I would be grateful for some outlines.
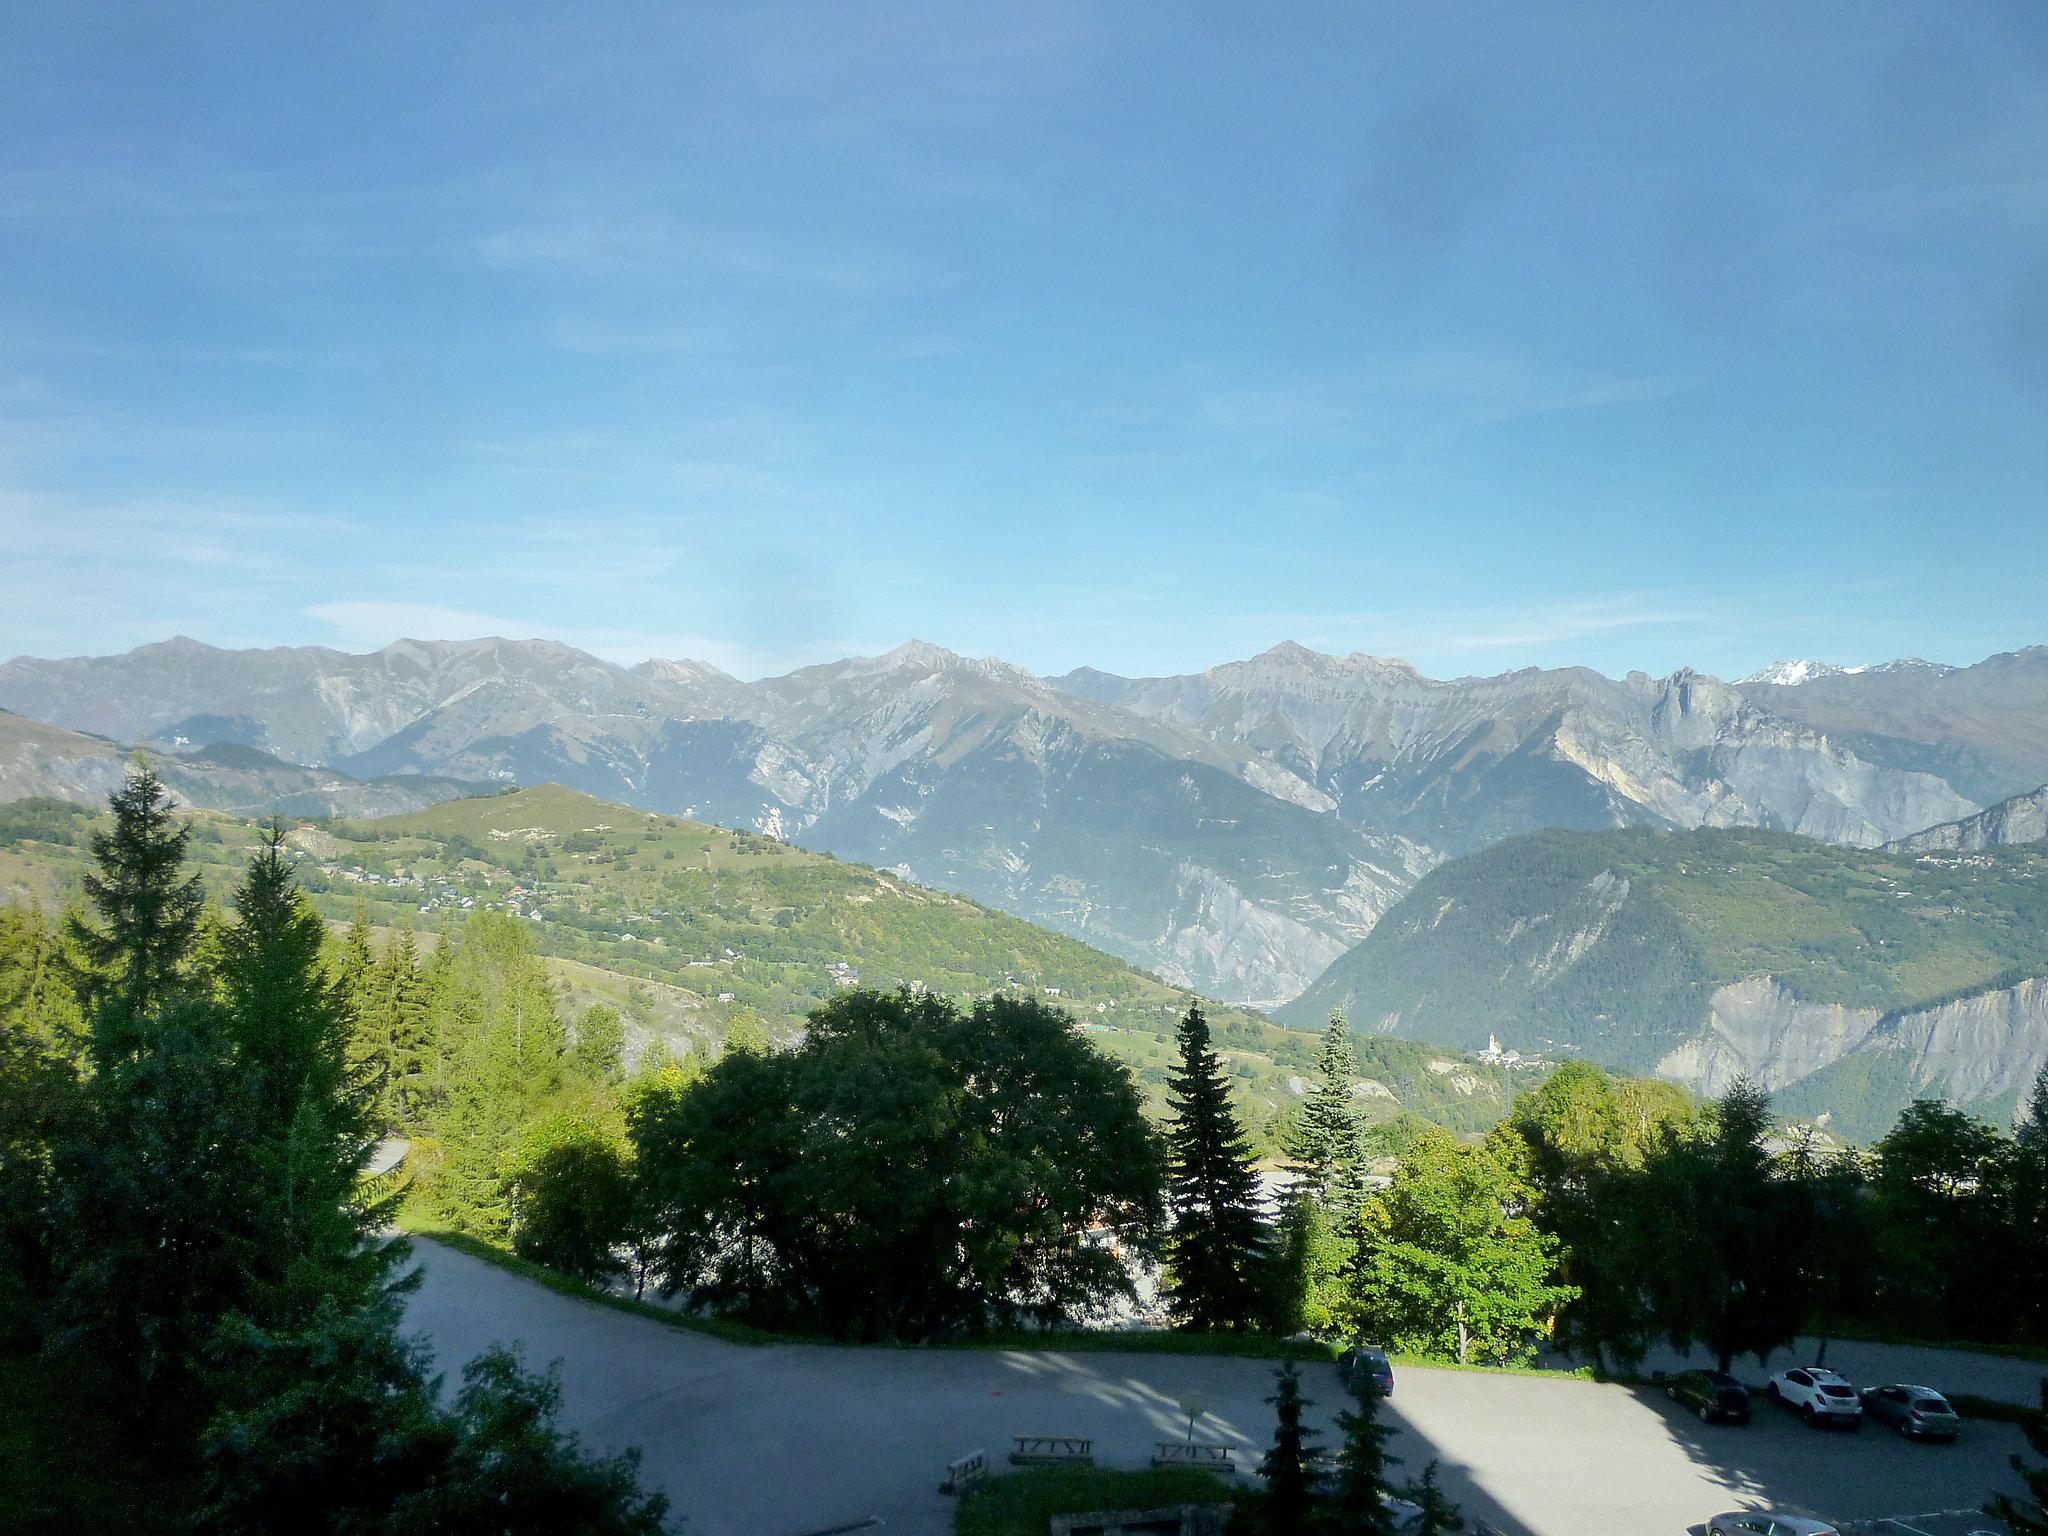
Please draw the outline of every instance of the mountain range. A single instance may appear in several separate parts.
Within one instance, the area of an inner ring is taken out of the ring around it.
[[[2048,648],[2035,647],[1960,669],[1908,664],[1852,672],[1786,668],[1734,685],[1694,672],[1612,679],[1578,668],[1437,681],[1396,660],[1327,656],[1292,643],[1194,675],[1137,679],[1086,669],[1048,680],[998,660],[973,660],[920,642],[747,683],[693,661],[653,660],[626,668],[551,641],[400,642],[364,656],[314,646],[230,652],[181,638],[108,657],[15,660],[0,667],[0,706],[35,720],[184,757],[229,746],[361,782],[561,783],[614,801],[758,831],[949,889],[1088,941],[1174,981],[1229,1000],[1273,1005],[1299,995],[1440,862],[1537,829],[1765,827],[1855,847],[1895,842],[2048,782]]]
[[[1699,829],[1678,834],[1634,829],[1593,833],[1550,831],[1514,838],[1433,871],[1367,938],[1278,1016],[1308,1028],[1339,1007],[1365,1033],[1394,1033],[1476,1051],[1496,1040],[1502,1049],[1554,1059],[1575,1055],[1715,1093],[1743,1074],[1764,1083],[1785,1111],[1822,1116],[1855,1140],[1879,1137],[1911,1098],[1937,1094],[1997,1120],[2010,1120],[2048,1058],[2048,844],[1969,850],[1836,847],[1761,829]]]

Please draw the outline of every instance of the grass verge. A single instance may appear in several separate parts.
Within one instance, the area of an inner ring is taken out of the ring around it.
[[[1052,1515],[1107,1509],[1137,1509],[1228,1500],[1232,1489],[1209,1472],[1185,1468],[1127,1471],[1087,1468],[1037,1467],[990,1479],[970,1488],[960,1499],[954,1529],[957,1536],[1042,1536]]]
[[[394,1222],[407,1235],[430,1240],[533,1282],[560,1295],[600,1305],[686,1331],[700,1333],[736,1344],[821,1343],[829,1340],[772,1332],[729,1320],[695,1316],[591,1286],[519,1256],[506,1249],[450,1227],[431,1214],[409,1205],[398,1212]]]
[[[2027,1407],[1969,1394],[1946,1394],[1951,1405],[1963,1417],[1998,1421],[2048,1431],[2048,1411],[2035,1407]]]
[[[451,1227],[418,1205],[406,1205],[394,1219],[406,1234],[430,1240],[532,1281],[560,1295],[605,1306],[668,1326],[744,1345],[799,1344],[870,1347],[1006,1350],[1059,1353],[1113,1353],[1331,1362],[1340,1352],[1339,1346],[1320,1340],[1253,1333],[1193,1333],[1161,1329],[1111,1330],[1003,1330],[926,1345],[906,1344],[855,1345],[825,1336],[768,1330],[728,1319],[706,1318],[623,1296],[581,1282]],[[1395,1354],[1393,1361],[1402,1367],[1589,1380],[1600,1379],[1591,1367],[1567,1369],[1456,1363]]]

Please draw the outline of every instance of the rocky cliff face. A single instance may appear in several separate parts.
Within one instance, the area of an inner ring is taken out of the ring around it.
[[[2048,840],[2048,785],[2004,801],[1974,816],[1931,827],[1887,845],[1898,852],[1919,853],[1950,851],[1969,852]]]
[[[1874,1138],[1914,1097],[1937,1096],[2008,1119],[2023,1106],[2036,1075],[2048,1064],[2048,979],[2033,978],[1931,1007],[1887,1016],[1878,1010],[1803,1002],[1770,976],[1759,975],[1716,991],[1706,1031],[1664,1057],[1658,1074],[1712,1096],[1745,1074],[1774,1090],[1792,1089],[1787,1106],[1841,1120],[1852,1135]],[[1858,1094],[1852,1101],[1843,1092],[1852,1079]]]
[[[1657,1074],[1711,1096],[1720,1093],[1744,1075],[1775,1091],[1834,1064],[1869,1038],[1884,1016],[1880,1009],[1803,1002],[1773,977],[1762,974],[1720,987],[1711,996],[1706,1030],[1670,1053],[1658,1065]]]
[[[1293,644],[1191,677],[1133,680],[1085,670],[1051,684],[1000,660],[962,657],[922,642],[745,684],[691,660],[654,660],[629,669],[548,641],[400,642],[363,657],[317,648],[230,652],[180,639],[117,656],[0,665],[0,704],[55,723],[184,751],[219,744],[259,750],[341,782],[439,775],[477,782],[562,783],[607,799],[748,827],[895,868],[1066,930],[1231,1000],[1281,1001],[1304,986],[1440,859],[1537,828],[1770,826],[1846,844],[1880,843],[1978,809],[1934,768],[1861,751],[1813,719],[1778,713],[1760,699],[1839,684],[1839,676],[1734,688],[1693,673],[1613,680],[1579,668],[1438,681],[1392,659],[1326,656]]]
[[[1315,786],[1350,820],[1458,853],[1544,825],[1591,829],[1632,824],[1778,827],[1833,841],[1870,845],[1976,807],[1933,773],[1865,761],[1818,730],[1778,717],[1726,684],[1693,672],[1612,680],[1581,668],[1445,681],[1427,679],[1405,663],[1366,656],[1331,657],[1292,644],[1193,676],[1131,680],[1087,672],[1055,680],[1076,692],[1253,752]]]

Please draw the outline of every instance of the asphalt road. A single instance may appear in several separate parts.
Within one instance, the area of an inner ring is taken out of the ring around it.
[[[799,1536],[877,1516],[886,1532],[938,1536],[951,1530],[951,1501],[935,1492],[948,1460],[982,1448],[1000,1465],[1014,1434],[1091,1435],[1103,1465],[1144,1466],[1154,1440],[1185,1434],[1176,1404],[1192,1388],[1211,1404],[1197,1434],[1235,1445],[1250,1463],[1271,1436],[1271,1368],[1255,1361],[1175,1356],[734,1346],[560,1295],[425,1240],[415,1245],[426,1276],[409,1309],[409,1323],[429,1337],[448,1376],[495,1339],[519,1344],[531,1365],[560,1359],[566,1425],[599,1447],[642,1449],[644,1482],[667,1490],[690,1536]],[[1812,1429],[1765,1407],[1747,1429],[1702,1425],[1654,1392],[1559,1378],[1403,1368],[1390,1410],[1405,1474],[1438,1456],[1450,1494],[1512,1536],[1586,1536],[1590,1532],[1681,1533],[1719,1510],[1760,1504],[1814,1511],[1834,1520],[1871,1520],[1977,1507],[1993,1487],[2017,1487],[2005,1459],[2024,1444],[2015,1428],[1974,1424],[1956,1447],[1910,1445],[1874,1428],[1855,1435]],[[1332,1442],[1329,1421],[1345,1402],[1331,1367],[1304,1366],[1313,1424]]]

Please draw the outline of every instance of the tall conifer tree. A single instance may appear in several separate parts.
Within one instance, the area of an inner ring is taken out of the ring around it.
[[[1255,1318],[1264,1299],[1265,1241],[1250,1150],[1235,1114],[1207,1022],[1197,1004],[1191,1004],[1178,1029],[1180,1061],[1170,1080],[1168,1195],[1173,1225],[1167,1241],[1171,1273],[1170,1308],[1182,1327],[1243,1329]]]
[[[91,847],[96,867],[82,883],[98,922],[75,915],[71,934],[87,966],[79,977],[83,998],[94,1017],[91,1056],[101,1071],[144,1047],[153,1021],[171,997],[194,945],[204,898],[199,876],[180,877],[190,829],[177,820],[162,781],[144,761],[139,763],[109,800],[115,826],[92,836]]]
[[[1307,1460],[1312,1439],[1302,1424],[1303,1411],[1309,1405],[1302,1395],[1298,1370],[1291,1360],[1276,1370],[1276,1392],[1265,1400],[1276,1409],[1276,1424],[1273,1440],[1258,1468],[1266,1486],[1265,1525],[1268,1536],[1302,1536],[1308,1529],[1310,1490]]]
[[[1301,1109],[1290,1146],[1302,1190],[1322,1204],[1342,1209],[1355,1205],[1362,1190],[1360,1182],[1361,1147],[1358,1121],[1352,1106],[1351,1081],[1356,1073],[1356,1062],[1343,1013],[1333,1010],[1319,1050],[1316,1085]]]
[[[1379,1418],[1380,1398],[1372,1384],[1363,1382],[1355,1391],[1355,1407],[1340,1414],[1337,1422],[1344,1438],[1338,1453],[1338,1488],[1330,1510],[1333,1528],[1350,1536],[1395,1536],[1394,1516],[1386,1506],[1388,1468],[1400,1461],[1384,1448],[1393,1431]]]

